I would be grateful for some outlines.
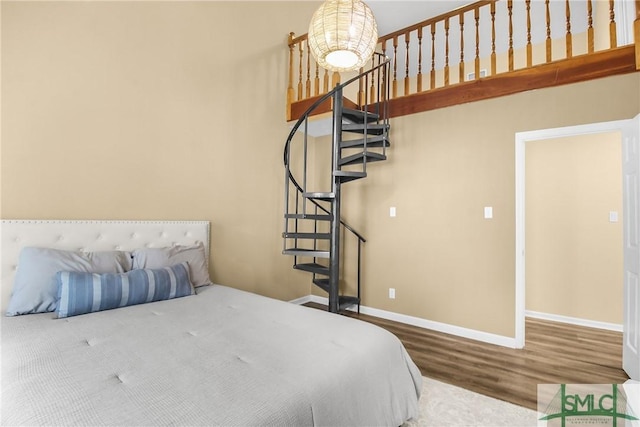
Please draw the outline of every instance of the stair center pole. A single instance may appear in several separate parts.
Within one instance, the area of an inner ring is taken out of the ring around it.
[[[335,313],[339,312],[339,288],[340,266],[340,224],[341,184],[340,179],[333,173],[339,170],[340,148],[340,144],[342,136],[342,125],[343,103],[342,88],[338,88],[333,96],[333,121],[332,144],[332,191],[334,195],[332,206],[332,213],[330,247],[330,265],[329,288],[329,311]]]

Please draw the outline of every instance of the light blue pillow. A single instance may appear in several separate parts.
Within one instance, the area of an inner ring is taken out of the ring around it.
[[[19,254],[18,267],[14,281],[12,294],[6,312],[7,317],[25,314],[51,312],[56,311],[57,291],[56,272],[61,271],[72,271],[88,273],[121,273],[131,270],[132,266],[131,252],[121,251],[106,251],[90,252],[72,251],[49,248],[33,247],[24,247]]]
[[[123,273],[116,273],[98,274],[62,271],[56,274],[58,285],[58,294],[57,317],[61,318],[121,307],[193,295],[195,292],[189,276],[189,268],[187,263],[183,262],[172,266],[159,269],[138,269]]]

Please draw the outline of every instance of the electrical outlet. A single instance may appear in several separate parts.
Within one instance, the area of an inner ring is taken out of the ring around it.
[[[395,299],[395,288],[389,288],[389,298],[391,299]]]

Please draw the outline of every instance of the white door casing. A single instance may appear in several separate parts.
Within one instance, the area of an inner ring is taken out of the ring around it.
[[[525,344],[525,318],[526,314],[525,295],[525,194],[525,148],[526,142],[567,137],[579,135],[615,132],[623,134],[630,134],[632,130],[631,122],[635,122],[636,142],[638,144],[638,122],[640,115],[632,120],[622,120],[581,125],[521,132],[515,133],[515,179],[516,222],[515,287],[515,348],[523,348]],[[627,214],[625,209],[623,219],[623,227],[627,226]],[[638,167],[640,169],[640,154],[638,154]],[[628,329],[625,323],[623,329]],[[639,328],[636,326],[636,335]],[[640,229],[638,226],[636,232]]]
[[[623,255],[624,259],[623,332],[623,368],[632,380],[640,380],[640,114],[633,119],[626,122],[622,130],[623,207],[624,212],[623,231],[624,235],[623,239],[624,243]]]

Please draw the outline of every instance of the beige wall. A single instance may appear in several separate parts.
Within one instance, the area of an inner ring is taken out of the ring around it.
[[[2,218],[105,219],[202,219],[212,221],[212,274],[213,280],[286,300],[309,294],[309,283],[305,274],[291,271],[291,259],[281,255],[283,193],[282,148],[290,127],[284,122],[287,60],[286,40],[289,31],[303,32],[318,2],[2,2],[2,189]]]
[[[103,2],[2,2],[2,117],[1,178],[2,218],[204,219],[212,221],[212,276],[215,281],[287,300],[310,293],[310,276],[290,270],[292,259],[281,255],[283,193],[282,146],[289,130],[284,120],[287,57],[286,36],[290,30],[302,34],[317,3],[299,2]],[[634,117],[639,111],[640,77],[636,74],[537,91],[393,119],[389,161],[371,165],[369,178],[344,186],[345,218],[369,238],[363,253],[364,304],[374,307],[507,336],[514,335],[514,132]],[[483,206],[494,206],[494,220],[482,220]],[[398,207],[398,218],[388,218],[389,205]],[[386,290],[393,285],[398,299],[388,300]]]
[[[534,91],[392,119],[392,146],[388,161],[370,166],[368,179],[345,185],[343,192],[346,201],[344,211],[347,221],[357,225],[367,238],[364,254],[364,305],[427,319],[512,337],[515,333],[515,138],[517,132],[631,118],[640,113],[640,74],[634,74]],[[482,219],[484,206],[493,206],[493,220]],[[397,206],[397,218],[389,218],[389,206]],[[396,288],[396,300],[388,299],[388,287]]]
[[[605,322],[621,324],[623,315],[623,278],[621,134],[614,132],[532,141],[526,142],[526,214],[526,306],[528,310]],[[609,222],[610,211],[618,212],[618,222]]]

